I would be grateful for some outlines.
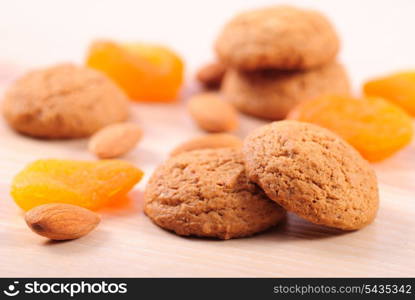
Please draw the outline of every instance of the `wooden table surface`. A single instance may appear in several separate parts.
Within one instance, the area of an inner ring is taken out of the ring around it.
[[[113,212],[102,212],[103,220],[97,230],[85,237],[77,240],[64,242],[51,242],[32,233],[25,224],[20,210],[9,196],[9,188],[12,177],[29,162],[41,158],[95,159],[86,151],[86,140],[62,141],[44,141],[27,138],[14,133],[0,119],[0,135],[1,139],[0,154],[0,276],[121,276],[135,277],[158,276],[273,276],[415,276],[415,147],[414,143],[392,158],[374,166],[378,174],[381,202],[379,214],[374,223],[359,231],[346,233],[314,225],[289,214],[288,222],[265,233],[249,238],[222,241],[180,237],[161,229],[152,223],[142,212],[142,192],[149,175],[175,145],[200,133],[190,121],[181,104],[167,105],[133,105],[132,119],[136,120],[144,129],[145,137],[137,149],[124,158],[146,171],[145,179],[135,187],[131,194],[132,202]],[[263,122],[244,117],[241,130],[237,133],[242,137],[250,130]]]

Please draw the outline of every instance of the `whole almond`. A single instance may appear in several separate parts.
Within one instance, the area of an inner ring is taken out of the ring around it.
[[[238,115],[234,107],[227,102],[223,101],[218,93],[210,92],[195,95],[188,101],[188,111],[199,127],[209,132],[227,132],[235,130],[239,125]]]
[[[90,139],[88,146],[89,151],[94,154],[98,157],[104,159],[109,158],[113,158],[118,157],[128,152],[133,149],[142,137],[142,130],[136,124],[132,123],[119,123],[117,124],[110,125],[100,130],[93,135]]]
[[[234,147],[238,148],[242,147],[242,141],[237,137],[231,134],[223,133],[217,133],[213,134],[209,134],[194,138],[183,143],[176,147],[170,154],[170,156],[174,156],[179,154],[185,152],[201,149],[209,149],[217,148]]]
[[[226,68],[222,63],[218,62],[214,62],[205,65],[200,68],[196,74],[196,79],[204,86],[209,89],[212,89],[219,88],[226,71]]]
[[[69,240],[79,238],[91,232],[100,222],[100,217],[95,213],[89,210],[79,206],[67,204],[44,204],[36,207],[26,212],[25,216],[25,220],[27,224],[35,233],[53,240]]]

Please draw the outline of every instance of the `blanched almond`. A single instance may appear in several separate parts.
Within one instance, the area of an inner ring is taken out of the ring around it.
[[[203,93],[193,96],[188,102],[188,111],[199,127],[209,132],[227,132],[235,130],[239,125],[238,115],[234,107],[221,99],[219,94],[211,92],[209,93]]]
[[[113,158],[118,157],[128,152],[133,149],[142,137],[142,130],[136,124],[132,123],[119,123],[117,124],[110,125],[100,130],[92,136],[89,142],[88,147],[89,151],[94,154],[98,157],[104,159],[109,158]]]
[[[38,206],[25,213],[25,220],[27,224],[35,233],[53,240],[67,240],[79,238],[91,232],[100,222],[100,217],[95,213],[82,207],[68,204],[47,204]]]

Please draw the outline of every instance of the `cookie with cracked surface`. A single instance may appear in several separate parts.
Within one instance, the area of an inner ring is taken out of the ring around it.
[[[179,235],[188,236],[212,237],[222,239],[227,239],[248,236],[265,230],[281,221],[285,215],[285,211],[277,204],[268,198],[258,186],[247,179],[242,154],[239,149],[229,148],[213,149],[197,150],[183,153],[171,158],[158,168],[150,179],[144,194],[145,204],[144,211],[156,224]]]
[[[327,94],[346,95],[350,95],[350,87],[348,77],[346,72],[342,65],[336,62],[332,62],[320,67],[303,71],[288,71],[266,70],[251,72],[244,72],[233,69],[228,70],[222,85],[222,92],[224,99],[232,103],[237,109],[246,114],[261,118],[272,120],[279,120],[285,118],[292,108],[301,102],[315,98]]]
[[[238,15],[225,25],[216,42],[215,47],[216,52],[221,61],[227,65],[241,70],[254,70],[268,68],[291,70],[312,68],[326,63],[334,59],[339,49],[339,41],[336,31],[328,19],[319,12],[283,5],[254,10],[245,12]]]
[[[207,149],[225,148],[229,147],[242,148],[242,143],[241,139],[234,135],[225,133],[218,133],[214,134],[209,134],[197,137],[187,141],[181,144],[174,149],[169,155],[174,156],[184,152],[196,150]]]
[[[3,104],[3,113],[9,125],[17,131],[30,136],[44,138],[78,138],[88,136],[109,124],[124,121],[128,116],[128,99],[124,92],[102,73],[91,69],[70,64],[61,64],[44,69],[32,71],[16,81],[6,92]]]
[[[379,205],[377,182],[375,174],[368,162],[362,158],[356,150],[339,137],[328,130],[312,124],[293,121],[281,121],[272,123],[257,129],[245,139],[243,149],[247,172],[250,179],[259,184],[268,196],[286,209],[314,223],[345,230],[356,230],[374,221]]]

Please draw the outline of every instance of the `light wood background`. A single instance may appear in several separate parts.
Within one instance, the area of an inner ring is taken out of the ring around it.
[[[143,127],[145,136],[139,147],[125,158],[144,170],[147,176],[133,189],[131,205],[113,212],[103,212],[103,221],[94,233],[78,240],[58,243],[50,242],[32,233],[25,224],[20,211],[9,195],[9,187],[13,176],[29,162],[41,158],[95,159],[86,151],[86,141],[42,141],[20,136],[11,131],[0,117],[0,276],[341,276],[415,276],[415,143],[388,160],[375,165],[380,184],[381,207],[375,223],[359,231],[344,233],[310,224],[290,215],[287,223],[265,233],[250,238],[222,241],[178,237],[155,226],[142,212],[142,192],[149,175],[173,147],[187,139],[201,133],[193,125],[180,104],[172,105],[133,105],[132,119]],[[342,39],[342,51],[339,59],[346,65],[357,93],[363,80],[396,70],[414,68],[415,45],[413,37],[415,1],[405,0],[386,1],[376,0],[354,1],[310,0],[231,0],[227,1],[157,0],[147,1],[125,0],[121,1],[75,0],[66,2],[49,0],[29,1],[0,1],[0,89],[12,76],[17,64],[26,67],[39,66],[64,61],[82,62],[86,48],[93,38],[101,37],[129,41],[154,41],[171,46],[185,58],[189,75],[212,55],[212,43],[221,27],[235,12],[248,8],[279,3],[288,3],[317,9],[326,13],[335,24]],[[263,122],[243,117],[242,127],[237,134],[242,137]],[[191,92],[192,86],[185,93]]]

